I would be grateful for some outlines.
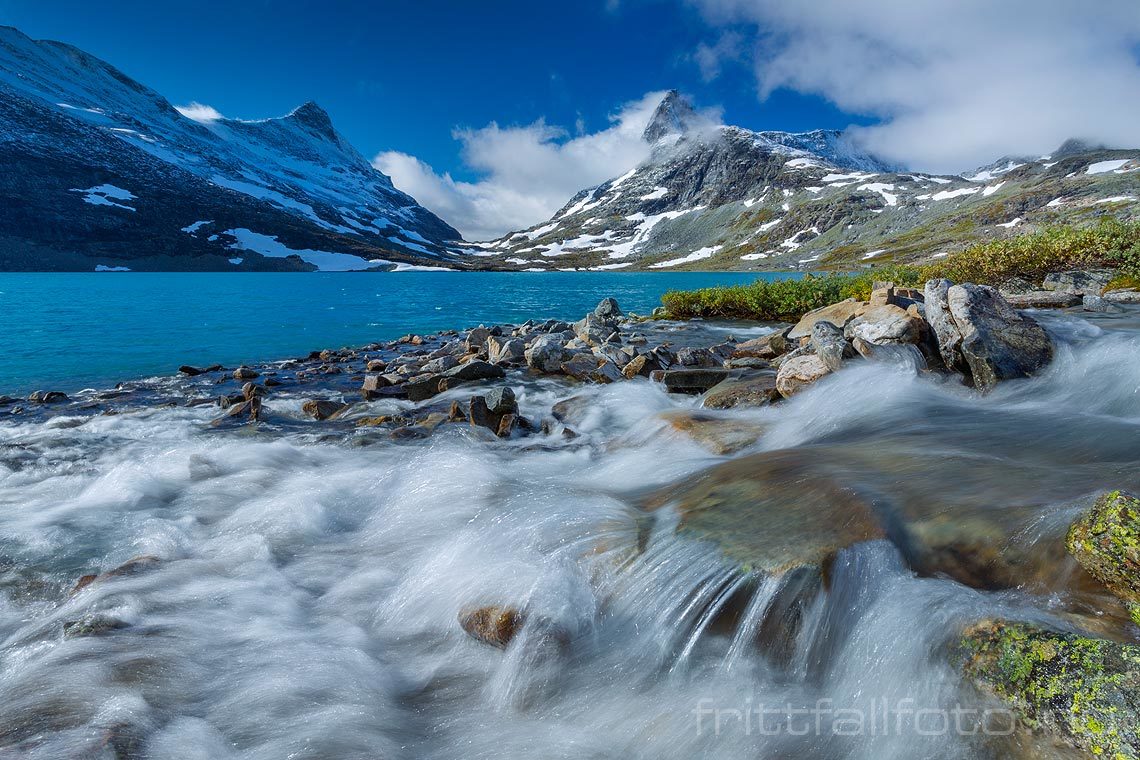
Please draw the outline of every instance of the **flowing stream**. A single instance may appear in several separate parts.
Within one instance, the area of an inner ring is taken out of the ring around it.
[[[568,758],[940,758],[1008,756],[1007,739],[980,731],[976,712],[956,731],[954,708],[987,706],[962,679],[947,652],[962,625],[995,615],[1072,626],[1099,613],[1065,589],[1071,566],[1058,561],[1001,589],[975,589],[937,572],[916,573],[906,548],[882,538],[840,550],[820,587],[793,593],[795,573],[777,577],[731,563],[713,543],[677,535],[674,509],[643,510],[647,495],[680,488],[720,463],[780,453],[890,502],[904,518],[952,528],[983,519],[1005,526],[1024,553],[1043,551],[1094,493],[1107,488],[1140,488],[1140,310],[1111,315],[1037,314],[1058,341],[1057,359],[1043,376],[1001,385],[988,396],[900,365],[864,364],[832,375],[785,404],[717,415],[764,429],[755,446],[719,457],[662,421],[661,413],[692,410],[698,402],[642,380],[591,387],[511,376],[524,416],[542,420],[558,399],[586,394],[574,440],[554,432],[510,441],[486,441],[463,426],[445,426],[428,439],[358,445],[354,431],[328,435],[301,419],[301,393],[274,392],[265,405],[294,424],[266,430],[212,428],[217,408],[126,404],[114,415],[6,416],[0,424],[0,758],[341,759]],[[472,639],[456,621],[462,609],[483,603],[525,608],[528,623],[505,651]],[[140,555],[162,560],[147,572],[110,578],[71,594],[79,576],[113,569]],[[737,530],[795,545],[795,526],[757,524],[744,518]],[[98,635],[64,635],[64,625],[103,626]],[[371,414],[409,406],[405,401],[376,401]]]

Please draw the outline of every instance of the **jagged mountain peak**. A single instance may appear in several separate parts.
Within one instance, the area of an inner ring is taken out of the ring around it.
[[[684,135],[696,127],[701,120],[690,101],[674,88],[665,94],[652,115],[642,135],[645,141],[652,144],[668,136],[679,136]]]
[[[284,117],[291,120],[295,123],[310,129],[323,136],[335,140],[337,136],[331,119],[327,112],[316,103],[310,99]]]
[[[1059,158],[1102,150],[1108,150],[1109,147],[1099,142],[1091,140],[1079,138],[1070,138],[1066,140],[1051,154],[1053,158]]]

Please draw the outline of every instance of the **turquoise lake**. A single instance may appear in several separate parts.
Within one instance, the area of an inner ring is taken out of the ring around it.
[[[0,273],[0,394],[22,395],[34,389],[76,390],[87,387],[107,387],[121,380],[176,372],[179,364],[233,364],[301,355],[315,349],[360,345],[406,334],[539,318],[578,319],[604,296],[615,296],[624,310],[646,313],[659,304],[664,291],[796,276],[788,273],[516,273],[406,272],[402,273]]]

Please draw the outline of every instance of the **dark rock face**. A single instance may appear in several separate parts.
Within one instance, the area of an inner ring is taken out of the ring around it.
[[[950,314],[961,334],[960,354],[969,368],[975,386],[982,390],[989,390],[1000,381],[1030,376],[1043,368],[1052,360],[1053,350],[1051,339],[1036,321],[1015,311],[994,288],[970,284],[949,287],[947,300]]]

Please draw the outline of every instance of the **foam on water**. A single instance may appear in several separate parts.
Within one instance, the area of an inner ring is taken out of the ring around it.
[[[491,444],[445,427],[428,441],[355,447],[299,433],[220,432],[205,425],[216,411],[180,408],[139,409],[116,415],[0,424],[0,705],[0,754],[36,758],[89,757],[126,747],[147,758],[509,758],[968,757],[982,752],[976,740],[958,736],[761,734],[727,714],[718,734],[701,704],[732,710],[762,703],[784,710],[913,700],[913,706],[947,710],[963,697],[963,686],[945,655],[946,643],[965,622],[994,614],[1046,619],[1048,602],[1025,592],[980,593],[949,580],[916,577],[895,547],[883,540],[841,551],[825,587],[810,592],[781,654],[761,626],[787,595],[785,580],[742,570],[722,559],[711,544],[674,536],[676,513],[637,508],[645,491],[684,480],[721,460],[661,424],[659,413],[695,406],[644,381],[576,389],[540,380],[516,385],[524,415],[539,417],[574,391],[589,398],[572,443],[550,436]],[[1007,497],[1024,477],[1044,493],[1088,493],[1096,486],[1140,486],[1140,342],[1136,332],[1049,323],[1063,341],[1053,368],[1034,380],[1008,383],[984,398],[957,384],[919,375],[905,364],[852,366],[776,408],[731,413],[768,426],[754,452],[793,448],[823,452],[858,485],[860,464],[907,450],[936,460],[926,477],[956,480],[963,503]],[[462,608],[501,603],[528,610],[527,626],[505,652],[476,642],[456,622]],[[80,574],[112,569],[141,554],[164,560],[149,572],[102,581],[68,595]],[[98,616],[131,626],[105,635],[64,637],[63,624]],[[1067,513],[1042,512],[1036,531],[1053,536]],[[296,399],[269,400],[279,414],[298,414]],[[990,483],[991,464],[1010,473],[1011,486]]]

